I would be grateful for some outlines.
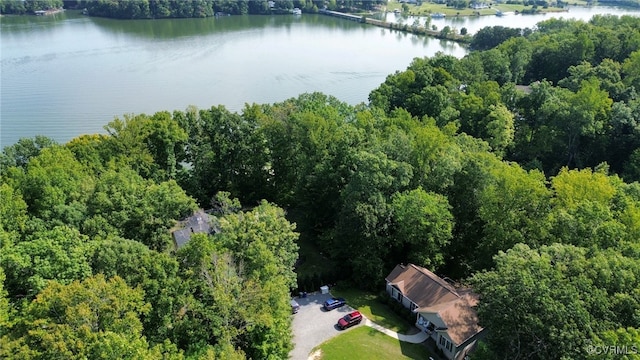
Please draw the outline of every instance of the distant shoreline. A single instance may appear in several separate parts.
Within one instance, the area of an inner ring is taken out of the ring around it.
[[[419,11],[415,8],[406,12],[402,12],[403,15],[415,17],[428,17],[434,14],[442,14],[448,18],[459,18],[486,16],[500,16],[499,13],[528,15],[561,13],[568,12],[573,8],[619,7],[623,8],[638,9],[638,7],[628,5],[614,5],[608,2],[591,5],[584,5],[576,3],[567,3],[565,7],[560,8],[556,7],[518,8],[513,4],[500,3],[479,9],[466,8],[462,9],[457,9],[449,7],[434,7],[427,10],[423,9]],[[67,9],[63,8],[58,9],[40,10],[30,13],[17,14],[9,13],[0,13],[0,16],[34,16],[53,15],[70,10],[75,11],[80,9],[74,8]],[[396,6],[378,8],[376,11],[360,12],[346,12],[343,14],[354,15],[359,17],[363,16],[375,21],[378,19],[368,17],[376,13],[394,13]],[[279,13],[279,12],[265,14],[246,14],[249,15],[282,15],[290,14],[290,12]],[[96,17],[118,19],[118,17],[89,15]],[[309,12],[306,14],[324,14],[322,9],[316,12]],[[139,19],[126,19],[129,20],[147,20],[156,18],[141,18]],[[224,13],[226,15],[239,16],[237,15]],[[169,18],[182,18],[180,17],[166,17]],[[184,17],[187,18],[197,18],[195,17]]]
[[[38,10],[33,12],[35,13],[31,14],[24,14],[27,15],[44,16],[57,14],[65,11],[65,9],[63,8],[58,8],[58,9]]]
[[[448,17],[472,17],[490,15],[496,15],[496,11],[500,11],[504,13],[512,13],[525,15],[538,14],[547,14],[569,12],[571,8],[585,8],[612,7],[627,8],[636,10],[640,7],[627,4],[617,4],[609,2],[598,3],[594,5],[581,4],[580,2],[566,2],[563,7],[549,7],[545,8],[540,6],[534,8],[530,6],[502,3],[499,4],[495,3],[488,7],[477,9],[467,8],[461,9],[457,9],[438,4],[433,4],[427,8],[414,7],[405,12],[400,12],[406,16],[422,17],[429,16],[434,13],[439,13],[444,14]],[[378,12],[387,13],[392,13],[396,10],[403,10],[396,5],[384,7]],[[361,13],[353,13],[357,15],[365,15]],[[535,8],[535,12],[530,12]]]

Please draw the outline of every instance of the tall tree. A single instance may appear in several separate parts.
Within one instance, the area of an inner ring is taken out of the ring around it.
[[[38,156],[43,149],[57,144],[53,139],[40,135],[38,135],[33,138],[21,138],[14,144],[3,149],[0,155],[0,174],[4,174],[6,168],[14,166],[24,168],[32,157]]]
[[[600,84],[598,80],[588,80],[582,82],[579,90],[569,98],[568,109],[568,117],[564,119],[556,119],[562,122],[557,126],[565,132],[568,157],[567,162],[567,166],[582,165],[584,160],[579,158],[580,152],[580,140],[583,138],[593,138],[602,134],[609,121],[609,116],[613,102],[609,97],[607,92],[600,89]]]
[[[225,348],[236,356],[245,352],[248,358],[275,359],[287,357],[291,349],[290,334],[290,310],[288,289],[289,281],[287,272],[278,264],[281,260],[276,257],[270,247],[268,235],[251,225],[254,221],[247,219],[246,228],[240,227],[222,226],[222,233],[209,237],[198,234],[178,252],[179,261],[185,270],[186,280],[190,290],[185,299],[186,303],[179,319],[174,325],[178,343],[186,342],[191,344],[190,353],[207,344],[215,347],[218,352]],[[226,238],[234,240],[241,238],[252,239],[250,243],[245,243],[246,249],[238,250],[235,245]],[[259,217],[256,213],[240,214],[227,215],[225,218],[242,216]],[[235,248],[231,251],[224,248],[225,244]],[[262,226],[270,227],[266,222]],[[235,222],[232,218],[230,224]]]
[[[236,113],[232,113],[222,106],[218,106],[205,110],[200,110],[197,116],[189,118],[192,123],[188,125],[190,130],[188,145],[189,149],[187,161],[193,166],[188,178],[183,180],[183,185],[191,195],[197,198],[201,204],[208,204],[216,193],[220,191],[227,191],[244,202],[252,204],[266,196],[261,191],[267,187],[267,151],[263,134],[257,131],[257,118],[249,116],[244,117]]]
[[[491,27],[485,27],[479,30],[474,36],[470,46],[475,50],[486,50],[491,49],[512,38],[521,36],[521,29],[504,27],[505,26],[493,26]]]
[[[150,348],[145,338],[141,336],[142,325],[139,318],[148,311],[148,305],[144,303],[142,291],[129,288],[123,280],[117,277],[108,280],[100,275],[66,285],[53,282],[28,306],[21,324],[10,337],[9,345],[17,348],[18,352],[14,355],[23,358],[46,359],[56,358],[77,359],[89,358],[96,359],[152,359],[162,357],[172,359],[182,359],[181,355],[174,347],[164,344],[154,348]]]
[[[506,152],[513,144],[515,131],[514,126],[514,115],[502,104],[490,105],[488,109],[489,111],[484,121],[486,124],[487,141],[497,155],[504,155]]]
[[[285,217],[284,211],[276,206],[263,201],[260,205],[248,212],[240,212],[236,214],[230,214],[220,219],[221,240],[225,247],[230,250],[238,260],[243,262],[245,271],[254,278],[264,281],[273,276],[283,276],[286,280],[286,284],[291,288],[296,288],[296,275],[293,270],[298,256],[297,252],[298,248],[296,241],[299,235],[294,232],[296,224],[291,224]]]
[[[0,186],[0,199],[3,199],[0,203],[0,249],[10,245],[18,241],[26,229],[28,219],[27,212],[27,205],[19,194],[9,185],[3,182]]]
[[[385,267],[385,260],[388,253],[388,237],[391,223],[390,200],[392,195],[396,192],[405,190],[409,183],[413,174],[411,165],[389,159],[384,153],[361,151],[355,157],[351,176],[348,183],[342,191],[341,196],[343,206],[335,230],[330,239],[323,244],[324,250],[330,252],[335,258],[352,265],[353,279],[365,287],[373,287],[377,280],[382,278]]]
[[[126,116],[122,119],[117,118],[104,127],[110,136],[112,153],[120,158],[125,164],[130,166],[146,178],[153,178],[158,181],[166,180],[175,177],[178,164],[177,155],[181,153],[187,138],[186,132],[167,111],[157,113],[150,117],[146,115]]]
[[[550,225],[547,218],[550,210],[551,192],[547,189],[545,177],[541,172],[534,170],[528,172],[516,165],[500,163],[490,168],[487,181],[484,186],[476,189],[479,207],[478,216],[483,222],[482,236],[475,252],[476,256],[474,261],[477,269],[488,269],[493,265],[492,258],[500,251],[506,251],[518,243],[524,243],[535,248],[547,243]]]
[[[2,267],[0,267],[0,337],[5,335],[7,329],[9,325],[10,315],[10,308],[6,290],[4,288],[5,275],[4,271]]]
[[[586,356],[586,341],[593,338],[596,332],[605,327],[602,316],[610,314],[606,309],[606,293],[592,286],[584,271],[588,268],[584,260],[585,251],[579,248],[557,244],[536,250],[524,245],[517,245],[505,253],[501,252],[495,259],[496,265],[495,270],[475,274],[472,281],[475,290],[481,294],[482,300],[479,305],[478,312],[481,324],[489,330],[486,340],[496,359],[557,359],[582,358]]]
[[[576,65],[583,61],[590,61],[594,55],[595,49],[595,45],[592,39],[587,35],[590,30],[590,26],[574,20],[565,22],[552,19],[537,24],[541,32],[534,37],[534,50],[527,70],[526,81],[531,82],[538,80],[546,79],[554,83],[556,83],[568,75],[568,70],[571,65]],[[553,32],[552,29],[558,29]]]
[[[80,280],[91,275],[91,269],[89,263],[89,258],[92,251],[88,238],[80,234],[76,229],[65,226],[57,226],[50,230],[39,231],[30,236],[26,240],[4,249],[0,255],[0,266],[5,269],[7,278],[5,285],[10,297],[15,300],[25,297],[28,299],[33,297],[52,281],[56,281],[63,284],[68,284],[75,280]]]
[[[638,90],[636,91],[640,91],[640,73],[640,50],[637,50],[630,54],[630,55],[624,62],[622,66],[622,70],[624,75],[624,83],[628,86],[632,86]]]
[[[168,231],[177,221],[190,214],[196,207],[195,201],[186,195],[176,182],[171,180],[157,184],[150,180],[146,180],[130,168],[124,167],[118,170],[109,170],[103,173],[97,181],[95,191],[87,203],[89,217],[83,222],[83,231],[89,234],[104,236],[111,234],[142,242],[154,250],[162,250],[168,248],[171,244],[171,239]]]
[[[590,169],[578,170],[570,170],[564,167],[556,176],[552,178],[551,183],[555,193],[554,203],[561,208],[572,208],[584,201],[591,201],[602,204],[609,207],[617,191],[617,187],[621,185],[620,179],[614,176],[609,177],[603,169],[594,171]]]
[[[509,67],[512,78],[509,80],[519,85],[523,81],[527,67],[532,55],[532,45],[530,41],[522,37],[514,37],[502,42],[497,48],[509,58]]]
[[[340,207],[339,194],[349,175],[349,167],[354,153],[366,139],[363,132],[355,123],[361,123],[363,127],[372,126],[374,116],[364,111],[359,111],[333,97],[317,93],[301,95],[297,98],[266,108],[260,118],[260,123],[266,137],[269,150],[269,162],[270,182],[274,194],[266,197],[303,215],[296,218],[300,230],[307,231],[314,236],[334,225]]]
[[[552,233],[556,241],[587,247],[596,246],[602,248],[614,246],[620,241],[626,238],[627,229],[616,217],[612,209],[614,198],[618,197],[618,189],[621,184],[621,180],[614,176],[607,176],[603,170],[593,172],[589,169],[578,171],[564,168],[557,176],[552,179],[551,184],[556,193],[552,203],[554,207],[550,215],[550,221],[553,227]]]
[[[141,288],[144,292],[144,300],[151,305],[150,311],[141,318],[144,327],[143,333],[152,343],[161,343],[170,336],[174,318],[180,309],[181,280],[178,276],[179,265],[176,259],[168,254],[153,251],[139,242],[115,237],[109,237],[94,244],[94,251],[90,260],[93,274],[102,274],[108,278],[118,276],[126,281],[127,285],[133,288]]]
[[[39,155],[29,160],[23,179],[19,179],[19,189],[28,207],[28,212],[32,215],[50,221],[50,225],[61,224],[70,224],[77,227],[86,214],[85,203],[94,186],[94,179],[76,159],[71,151],[61,146],[53,146],[42,150]]]
[[[430,268],[437,268],[444,263],[444,249],[452,238],[453,218],[449,210],[449,205],[446,198],[442,195],[426,192],[421,188],[405,192],[397,193],[393,196],[391,205],[394,227],[393,232],[394,242],[390,244],[392,248],[397,248],[401,258],[397,258],[397,263],[405,263],[409,262]]]

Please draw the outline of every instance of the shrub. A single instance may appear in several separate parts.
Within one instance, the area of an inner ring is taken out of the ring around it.
[[[416,320],[416,316],[413,312],[406,308],[398,301],[390,297],[386,291],[381,291],[378,295],[378,301],[388,306],[392,311],[400,316],[404,319],[410,324],[414,324]]]

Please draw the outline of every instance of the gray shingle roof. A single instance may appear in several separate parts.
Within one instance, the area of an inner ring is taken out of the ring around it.
[[[189,241],[192,234],[197,233],[204,233],[209,234],[216,233],[220,231],[208,213],[201,209],[196,212],[196,213],[180,222],[176,230],[172,231],[172,235],[177,248],[181,247]]]

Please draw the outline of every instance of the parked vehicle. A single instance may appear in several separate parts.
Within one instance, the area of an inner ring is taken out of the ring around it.
[[[346,304],[346,300],[343,298],[332,298],[325,301],[323,307],[328,311],[332,310],[336,308],[344,306]]]
[[[362,320],[363,318],[362,314],[358,311],[355,311],[348,314],[339,320],[337,324],[338,327],[343,330],[355,325],[359,324]]]
[[[300,309],[300,305],[298,304],[296,300],[292,299],[290,302],[292,310],[292,314],[296,314],[299,310]]]

